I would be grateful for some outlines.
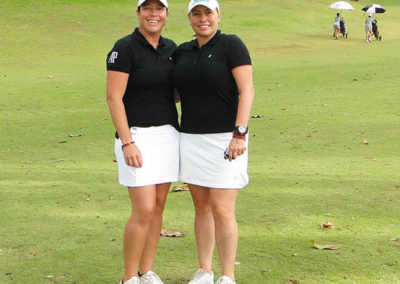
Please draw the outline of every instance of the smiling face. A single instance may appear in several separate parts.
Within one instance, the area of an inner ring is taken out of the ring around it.
[[[139,29],[142,34],[161,34],[161,31],[166,22],[168,15],[167,9],[162,3],[157,0],[147,0],[137,11],[137,16],[139,23]]]
[[[212,38],[215,34],[218,28],[218,24],[220,20],[220,13],[216,10],[212,10],[202,5],[198,5],[192,9],[188,16],[191,25],[193,30],[198,38],[199,42],[206,42]]]

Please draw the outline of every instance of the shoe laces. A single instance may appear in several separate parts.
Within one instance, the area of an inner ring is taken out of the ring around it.
[[[192,281],[201,280],[204,276],[208,275],[212,276],[212,273],[208,273],[203,269],[199,269],[194,275],[192,279],[189,283],[192,283]]]
[[[141,276],[143,279],[150,280],[155,280],[160,282],[161,284],[162,282],[160,278],[157,274],[150,270],[151,271],[149,271]]]
[[[208,273],[204,270],[203,269],[199,269],[195,274],[192,280],[197,280],[201,279],[204,275],[208,274],[210,273]]]

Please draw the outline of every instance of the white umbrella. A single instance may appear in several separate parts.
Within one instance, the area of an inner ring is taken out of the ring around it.
[[[339,2],[335,2],[330,5],[329,8],[333,9],[342,10],[354,10],[354,8],[350,3],[343,1],[337,1]]]

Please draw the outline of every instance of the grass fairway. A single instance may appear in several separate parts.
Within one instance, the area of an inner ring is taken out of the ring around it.
[[[247,43],[253,59],[256,96],[252,115],[261,114],[262,118],[250,120],[250,185],[238,195],[237,211],[240,236],[236,271],[237,283],[341,283],[400,283],[400,96],[400,37],[400,4],[398,0],[380,0],[380,4],[387,8],[387,13],[376,16],[384,40],[367,44],[364,39],[364,16],[361,10],[367,1],[352,2],[356,11],[344,12],[349,31],[349,39],[332,39],[332,25],[336,11],[327,8],[331,2],[319,0],[221,0],[222,30],[226,33],[236,33]],[[117,283],[122,274],[122,233],[130,208],[127,193],[117,182],[117,171],[113,153],[113,128],[105,101],[105,56],[117,39],[131,32],[136,23],[133,0],[50,0],[46,1],[0,0],[0,232],[0,283]],[[169,284],[187,283],[197,267],[191,198],[187,192],[169,194],[164,219],[165,227],[185,233],[185,238],[162,238],[154,270]],[[191,30],[186,18],[186,0],[171,0],[168,30],[164,35],[180,43],[191,39]],[[312,248],[311,239],[323,244],[343,244],[338,250],[319,250]],[[320,230],[319,225],[326,221],[332,222],[337,229]],[[215,273],[221,275],[215,261]]]

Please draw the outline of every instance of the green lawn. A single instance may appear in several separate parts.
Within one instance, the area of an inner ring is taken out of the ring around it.
[[[332,39],[332,25],[336,11],[327,8],[331,2],[316,0],[257,1],[221,0],[222,17],[221,28],[225,33],[236,33],[245,41],[252,55],[256,96],[252,115],[261,114],[262,118],[250,120],[250,185],[239,193],[237,211],[240,235],[236,274],[238,283],[352,283],[400,283],[400,240],[400,170],[400,37],[400,4],[398,0],[380,0],[388,12],[377,16],[383,40],[366,43],[364,39],[364,15],[361,9],[368,1],[352,2],[356,11],[343,13],[348,25],[349,39]],[[113,128],[105,101],[105,56],[117,39],[131,32],[136,25],[134,1],[54,0],[42,1],[0,0],[0,210],[0,283],[117,283],[123,272],[122,232],[131,209],[126,190],[118,185],[113,150]],[[187,192],[169,194],[164,219],[165,227],[185,233],[184,238],[162,238],[154,270],[169,284],[187,283],[197,266],[193,224],[193,208],[190,196]],[[171,0],[168,31],[163,34],[179,43],[192,39],[192,32],[186,17],[186,0]],[[338,250],[316,250],[311,243],[312,239],[322,244],[343,244]],[[326,221],[332,222],[337,229],[320,230],[319,225]],[[220,275],[216,258],[215,273]]]

